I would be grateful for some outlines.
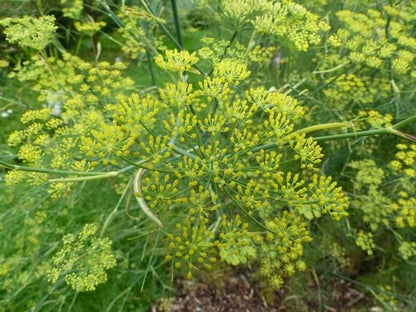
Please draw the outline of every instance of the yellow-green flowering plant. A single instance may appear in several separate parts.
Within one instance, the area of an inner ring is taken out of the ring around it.
[[[11,184],[24,180],[36,185],[45,185],[52,198],[67,196],[78,182],[115,177],[131,174],[134,194],[143,213],[167,234],[166,238],[174,248],[166,260],[173,261],[178,269],[185,263],[188,277],[201,265],[208,261],[217,261],[218,256],[227,252],[217,239],[222,235],[228,235],[227,228],[220,226],[223,213],[230,218],[243,218],[246,223],[237,222],[249,230],[245,241],[252,249],[251,258],[258,259],[267,258],[273,254],[281,258],[282,265],[274,264],[265,275],[281,279],[281,268],[286,267],[288,275],[295,271],[284,259],[296,260],[302,253],[302,243],[310,240],[304,223],[309,219],[329,213],[336,221],[346,214],[347,198],[329,177],[320,176],[316,168],[322,157],[321,149],[311,137],[307,138],[302,130],[295,131],[296,122],[304,112],[297,101],[287,95],[268,91],[261,87],[251,88],[240,94],[231,87],[246,84],[250,73],[239,60],[225,59],[213,67],[212,76],[202,77],[194,84],[184,81],[184,75],[199,59],[186,51],[173,50],[155,60],[161,68],[179,73],[178,79],[161,87],[157,93],[121,95],[107,103],[98,98],[95,106],[92,93],[82,97],[83,80],[91,81],[95,72],[102,77],[100,70],[108,72],[106,77],[111,77],[110,65],[99,64],[89,69],[87,77],[80,74],[76,83],[68,82],[68,95],[63,95],[62,111],[59,116],[53,115],[50,108],[27,111],[20,120],[29,128],[12,133],[8,143],[19,147],[17,154],[25,163],[6,174],[6,183]],[[172,220],[181,215],[182,225],[170,229],[168,220]],[[272,253],[254,250],[264,250],[270,243],[276,250]],[[283,236],[288,236],[285,245],[275,245]],[[285,224],[280,224],[281,214],[285,215]],[[300,241],[293,246],[289,242],[295,238]],[[92,102],[88,107],[84,106],[90,96]],[[74,58],[67,57],[66,65]]]
[[[0,236],[8,238],[4,231],[16,222],[24,224],[24,232],[14,225],[15,240],[3,239],[4,253],[0,254],[0,303],[15,310],[102,309],[136,309],[132,296],[140,296],[145,306],[145,295],[168,287],[174,275],[192,279],[227,266],[250,268],[257,280],[264,280],[269,290],[279,289],[298,272],[308,270],[307,248],[314,239],[323,240],[316,228],[322,222],[336,229],[351,221],[352,227],[345,231],[368,256],[375,255],[379,231],[388,228],[398,239],[398,252],[406,262],[415,255],[414,240],[407,230],[415,226],[414,204],[414,145],[402,143],[387,169],[381,169],[371,157],[344,165],[353,175],[352,186],[326,170],[322,143],[329,150],[341,146],[330,142],[384,134],[415,141],[415,137],[402,131],[416,120],[414,115],[394,119],[390,113],[369,104],[410,85],[404,79],[412,76],[411,40],[404,37],[413,30],[398,21],[411,20],[411,6],[405,6],[402,13],[389,6],[382,7],[391,20],[372,10],[362,13],[343,10],[335,14],[342,26],[330,34],[329,19],[315,14],[295,1],[219,1],[192,1],[193,9],[209,11],[221,34],[218,38],[211,30],[195,39],[196,49],[186,49],[176,6],[171,6],[172,16],[163,12],[158,2],[143,1],[137,6],[116,6],[108,1],[99,1],[91,7],[82,1],[60,1],[63,16],[70,19],[78,33],[87,34],[88,40],[108,40],[120,45],[117,52],[127,54],[135,63],[123,63],[120,57],[104,60],[106,49],[101,42],[90,61],[75,54],[81,47],[65,50],[53,35],[56,28],[51,17],[6,19],[0,22],[9,43],[33,48],[26,59],[14,63],[7,77],[27,86],[34,95],[31,104],[19,117],[22,126],[9,134],[7,151],[0,155],[0,165],[4,168],[1,203],[15,204],[13,211],[1,210]],[[336,251],[332,257],[347,267],[346,253],[334,239],[324,243]],[[36,283],[48,290],[47,294],[38,291],[34,298],[17,303],[20,294],[34,292]],[[357,29],[370,22],[375,23],[376,33],[366,25],[363,38],[357,35]],[[93,307],[84,302],[97,294],[103,300]],[[329,114],[315,113],[322,100],[328,105]],[[395,189],[389,193],[389,178],[398,176]],[[34,25],[29,36],[21,28],[29,22]],[[307,55],[311,65],[302,70],[302,61]],[[95,8],[98,18],[88,17],[87,11]],[[392,35],[382,32],[388,27],[392,27]],[[43,49],[52,40],[55,48]],[[380,82],[381,92],[371,82]],[[358,216],[358,226],[350,215]],[[380,71],[384,63],[388,73]],[[340,188],[341,183],[351,196]],[[389,41],[398,43],[395,49]]]

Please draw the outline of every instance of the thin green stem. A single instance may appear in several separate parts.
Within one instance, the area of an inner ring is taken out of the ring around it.
[[[336,123],[332,123],[320,124],[308,127],[303,128],[292,133],[289,135],[291,136],[295,134],[301,134],[319,131],[319,130],[323,130],[339,128],[346,128],[351,126],[352,125],[348,122],[340,122]]]
[[[83,177],[63,178],[50,179],[49,178],[48,183],[59,183],[76,182],[87,181],[103,179],[107,178],[114,177],[120,174],[120,172],[118,171],[114,171],[103,174],[92,176]]]
[[[416,114],[404,120],[397,123],[392,126],[393,129],[398,129],[405,126],[410,123],[414,121],[416,121]]]
[[[134,190],[134,195],[140,207],[145,214],[158,225],[159,228],[162,228],[163,226],[162,222],[158,219],[156,215],[151,211],[142,195],[141,190],[141,179],[144,173],[145,173],[145,169],[140,168],[142,169],[139,169],[134,178],[133,184]]]
[[[263,229],[274,234],[278,234],[276,232],[272,230],[267,227],[261,222],[252,216],[247,210],[243,208],[239,202],[234,198],[226,188],[224,188],[224,191],[232,202],[248,217],[252,220],[259,226]]]
[[[114,215],[118,210],[128,191],[133,180],[133,178],[131,178],[124,189],[116,205],[106,219],[104,223],[101,231],[100,236],[101,237],[103,236],[107,228],[109,223]]]
[[[323,70],[313,71],[312,74],[320,74],[329,73],[337,70],[343,67],[349,63],[350,62],[345,62],[335,67],[325,70]]]
[[[156,85],[156,81],[154,72],[153,68],[152,59],[150,52],[148,48],[146,48],[146,53],[148,64],[150,74],[152,83],[153,87],[154,86]]]
[[[106,2],[105,0],[101,0],[100,2],[106,10],[107,10],[108,14],[119,27],[123,27],[124,25],[123,23],[118,16],[114,13]]]
[[[52,169],[40,168],[23,166],[19,165],[12,164],[8,162],[1,160],[0,161],[0,167],[2,167],[15,170],[33,172],[45,173],[54,174],[72,175],[89,176],[94,176],[103,175],[103,172],[94,172],[74,171],[68,170]]]
[[[145,283],[147,276],[148,273],[151,265],[151,263],[153,260],[155,250],[157,246],[161,230],[159,229],[157,232],[157,234],[155,242],[150,256],[148,264],[146,268],[141,287],[141,292],[143,291]]]
[[[396,134],[391,131],[394,129],[388,128],[382,128],[380,129],[376,129],[363,131],[347,133],[330,135],[314,137],[314,140],[319,141],[337,140],[340,139],[355,138],[374,135],[383,134]]]
[[[389,127],[378,129],[374,129],[356,132],[352,132],[339,134],[329,135],[324,136],[312,137],[317,141],[324,141],[344,139],[361,137],[382,134],[392,134],[416,142],[416,136],[396,130],[416,120],[416,114],[410,117]],[[291,138],[294,134],[298,134],[315,132],[321,130],[333,129],[338,128],[346,128],[351,127],[351,123],[347,122],[340,122],[338,123],[329,123],[316,125],[304,128],[296,131],[288,135],[288,136],[282,140],[286,141]],[[275,148],[280,145],[277,141],[272,143],[257,146],[250,150],[252,152],[256,152],[263,149],[266,150]]]
[[[144,169],[150,171],[161,172],[168,173],[172,173],[174,172],[170,170],[158,169],[154,169],[141,165],[141,163],[137,163],[133,162],[122,156],[119,157],[131,165],[135,167]]]
[[[171,5],[173,14],[174,24],[175,24],[176,38],[179,45],[183,47],[183,43],[181,33],[179,19],[177,7],[176,0],[171,0]]]
[[[337,75],[324,83],[317,88],[308,94],[311,95],[315,94],[334,82],[342,75],[347,72],[351,69],[354,68],[355,64],[351,64],[351,65],[347,67]]]
[[[197,157],[193,154],[192,154],[186,150],[183,149],[175,145],[173,145],[173,150],[178,153],[182,155],[182,156],[186,156],[192,159],[194,159]]]
[[[229,41],[229,42],[226,47],[225,47],[222,55],[221,58],[222,59],[226,56],[228,49],[231,47],[235,40],[238,34],[238,29],[239,28],[235,29]]]
[[[174,44],[179,50],[183,50],[184,49],[182,43],[178,42],[175,38],[166,27],[166,26],[162,24],[153,11],[149,6],[145,0],[141,0],[141,2],[146,11],[151,15],[155,17],[156,22],[162,30],[167,36]],[[208,75],[200,68],[196,65],[192,66],[197,69],[200,73],[201,75],[206,76]]]
[[[18,102],[10,98],[7,98],[0,95],[0,100],[6,101],[6,102],[14,104],[22,107],[26,107],[26,105],[25,105],[21,102],[22,101]],[[7,107],[5,107],[3,105],[2,110],[3,110]]]
[[[183,46],[179,43],[165,26],[157,19],[156,20],[156,21],[162,30],[176,46],[178,49],[182,50],[183,48]],[[148,13],[155,17],[157,17],[156,16],[152,9],[150,8],[145,0],[141,0],[141,3]]]

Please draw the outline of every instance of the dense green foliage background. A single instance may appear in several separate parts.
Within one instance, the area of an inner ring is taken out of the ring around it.
[[[238,268],[247,271],[269,299],[274,290],[285,289],[283,301],[295,294],[300,299],[290,304],[292,311],[323,310],[338,300],[333,286],[340,280],[347,281],[368,297],[367,302],[345,308],[356,311],[377,307],[381,311],[416,311],[416,102],[416,3],[412,1],[339,1],[195,0],[180,1],[41,0],[35,1],[2,1],[0,15],[0,311],[146,311],[161,300],[174,296],[173,278],[202,279],[208,274],[223,276]]]

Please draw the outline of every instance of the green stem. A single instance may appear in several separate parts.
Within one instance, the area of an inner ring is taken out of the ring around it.
[[[141,2],[146,11],[151,15],[155,17],[156,22],[162,30],[174,44],[179,50],[183,50],[184,49],[182,45],[182,43],[179,43],[170,32],[159,20],[151,8],[150,8],[145,0],[141,0]],[[199,66],[195,65],[192,66],[199,71],[201,75],[206,76],[207,76],[207,72],[206,74]]]
[[[152,59],[151,55],[148,48],[146,48],[146,53],[148,64],[150,74],[153,87],[154,86],[156,86],[156,81],[153,68]]]
[[[278,234],[274,231],[265,226],[264,224],[252,216],[247,210],[243,208],[239,202],[232,196],[226,188],[224,188],[224,191],[232,202],[248,217],[252,220],[259,226],[263,229],[267,231],[277,235]]]
[[[416,114],[404,120],[397,123],[392,126],[393,129],[398,129],[414,121],[416,121]]]
[[[182,44],[181,44],[177,41],[166,27],[157,19],[156,20],[156,21],[159,26],[162,30],[176,46],[178,49],[183,50]],[[152,9],[150,8],[145,0],[141,0],[141,2],[144,7],[148,13],[155,17],[157,17],[156,16]]]
[[[108,13],[108,14],[118,26],[118,27],[122,27],[124,26],[123,22],[119,19],[117,15],[114,13],[106,2],[105,0],[101,0],[100,2],[106,10]]]
[[[221,58],[222,60],[226,55],[228,50],[232,45],[238,34],[238,29],[239,28],[235,29],[227,46],[225,47],[222,55]]]
[[[0,95],[0,100],[4,100],[3,101],[17,105],[17,106],[26,107],[26,105],[21,102],[22,101],[18,102],[10,98],[7,98]],[[2,110],[6,109],[4,108],[6,107],[2,107]]]
[[[13,164],[0,160],[0,167],[2,167],[15,170],[33,172],[45,173],[54,174],[75,175],[88,176],[92,176],[103,175],[103,172],[95,172],[73,171],[69,170],[49,169],[43,168],[29,167],[18,165]]]
[[[333,129],[338,128],[345,128],[350,126],[352,125],[348,122],[340,122],[336,123],[332,123],[320,124],[304,128],[301,129],[296,131],[289,135],[291,136],[295,134],[300,134],[314,132],[321,130]]]
[[[109,223],[111,220],[113,216],[118,210],[128,191],[132,182],[133,178],[131,178],[124,189],[122,194],[119,199],[116,205],[106,219],[103,225],[100,235],[102,238],[107,228]]]
[[[336,123],[332,123],[320,124],[304,128],[301,129],[291,133],[281,140],[286,142],[286,141],[292,137],[297,134],[300,134],[314,132],[321,130],[324,130],[338,128],[342,128],[349,127],[351,123],[345,122],[340,122]],[[256,152],[263,149],[266,150],[275,148],[281,144],[282,143],[275,142],[262,145],[257,146],[250,150],[252,152]]]
[[[369,130],[357,132],[339,134],[331,135],[324,136],[314,137],[314,140],[319,141],[337,140],[340,139],[355,138],[374,135],[383,134],[392,134],[403,137],[408,139],[410,138],[406,136],[406,134],[396,130],[390,127],[391,128],[385,128]]]
[[[186,156],[192,159],[194,159],[197,157],[193,154],[192,154],[189,152],[175,145],[173,145],[173,150],[178,153],[182,155],[182,156]]]
[[[102,179],[107,178],[114,177],[120,174],[120,172],[118,171],[113,171],[105,174],[97,175],[94,176],[66,178],[62,178],[50,179],[49,178],[48,183],[60,183],[65,182],[63,183],[70,182],[75,182],[86,181]]]
[[[396,130],[416,120],[416,114],[410,117],[389,127],[378,129],[367,130],[363,131],[346,133],[330,135],[323,136],[313,137],[315,141],[324,141],[344,139],[361,137],[382,134],[391,134],[416,142],[416,136]],[[288,135],[284,140],[290,139],[294,134],[300,134],[314,132],[321,130],[333,129],[338,128],[347,128],[352,125],[348,122],[340,122],[338,123],[329,123],[316,125],[304,128],[296,131]],[[256,152],[263,149],[266,150],[275,148],[280,145],[277,141],[269,144],[260,145],[256,147],[251,150],[252,152]]]
[[[347,72],[355,66],[355,64],[352,64],[346,68],[337,75],[328,81],[327,81],[311,92],[308,94],[311,95],[315,94],[334,82],[342,75]]]
[[[329,73],[337,70],[343,67],[349,63],[350,62],[345,62],[335,67],[325,70],[313,71],[312,74],[320,74]]]
[[[103,179],[117,176],[132,169],[136,167],[140,167],[140,165],[148,161],[150,159],[146,159],[139,161],[123,168],[117,171],[113,171],[105,173],[100,173],[99,175],[88,177],[82,177],[66,178],[52,179],[48,180],[49,183],[68,182],[75,182],[86,181],[90,180]]]
[[[183,43],[181,33],[179,19],[177,7],[176,2],[176,0],[171,0],[171,6],[172,8],[174,21],[176,34],[176,38],[179,45],[183,47]]]
[[[156,240],[155,241],[152,251],[150,255],[149,261],[147,266],[145,272],[141,286],[141,290],[140,291],[142,292],[144,288],[145,283],[151,264],[153,260],[154,255],[158,242],[161,230],[159,229],[157,232]]]

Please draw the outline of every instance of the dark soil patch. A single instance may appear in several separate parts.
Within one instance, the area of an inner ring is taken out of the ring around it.
[[[368,299],[362,292],[354,288],[352,284],[344,280],[336,278],[331,279],[329,287],[323,291],[317,289],[317,285],[312,282],[305,285],[309,294],[294,294],[286,287],[279,291],[273,292],[262,290],[258,283],[251,283],[246,274],[242,273],[231,277],[227,277],[223,279],[213,278],[198,282],[182,280],[176,280],[176,287],[178,292],[176,297],[163,300],[158,305],[153,307],[152,312],[238,312],[285,312],[322,311],[326,312],[369,311],[365,307]]]
[[[177,282],[177,287],[179,294],[171,303],[169,311],[174,312],[186,311],[199,312],[251,312],[281,311],[278,305],[268,303],[263,296],[256,285],[251,284],[248,280],[246,276],[241,274],[241,275],[230,277],[215,284],[210,283],[204,284],[200,282],[196,283],[181,280]],[[155,309],[154,311],[162,312],[162,309]],[[278,300],[278,292],[275,292],[276,298]]]

